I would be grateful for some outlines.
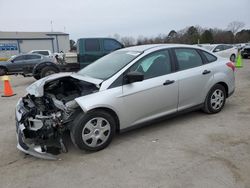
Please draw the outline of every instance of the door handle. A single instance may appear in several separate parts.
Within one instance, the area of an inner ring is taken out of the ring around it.
[[[162,84],[165,85],[169,85],[175,82],[175,80],[167,80]]]
[[[208,74],[212,72],[208,70],[204,70],[202,74],[204,74],[202,75]]]

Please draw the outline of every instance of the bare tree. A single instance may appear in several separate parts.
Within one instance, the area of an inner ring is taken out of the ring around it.
[[[132,37],[121,37],[121,41],[125,46],[126,47],[130,46],[135,45],[135,39]]]
[[[241,29],[245,26],[245,23],[237,21],[232,21],[234,22],[229,23],[227,27],[227,30],[231,31],[234,35]]]

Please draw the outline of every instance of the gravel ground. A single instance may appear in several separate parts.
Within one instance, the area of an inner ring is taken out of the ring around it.
[[[117,135],[111,144],[107,149],[94,153],[89,153],[75,149],[69,139],[67,143],[69,149],[68,153],[59,155],[60,160],[56,161],[50,161],[38,159],[24,154],[16,149],[15,123],[14,120],[14,108],[18,98],[25,94],[25,87],[34,82],[34,78],[24,78],[20,76],[11,76],[11,83],[17,95],[9,98],[0,98],[0,187],[6,188],[49,187],[57,188],[70,187],[98,187],[117,188],[122,187],[126,188],[131,187],[209,188],[246,188],[250,187],[250,86],[250,60],[244,60],[244,68],[236,70],[237,89],[234,95],[228,99],[225,108],[221,113],[213,115],[207,115],[199,111],[193,112],[157,123],[132,131]],[[0,91],[2,95],[2,83],[0,83]]]

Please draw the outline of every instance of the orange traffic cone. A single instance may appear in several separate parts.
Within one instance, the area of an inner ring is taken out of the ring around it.
[[[9,81],[9,77],[7,76],[3,76],[2,79],[4,83],[4,95],[1,96],[4,97],[10,97],[14,95],[17,95],[15,94],[14,94]]]

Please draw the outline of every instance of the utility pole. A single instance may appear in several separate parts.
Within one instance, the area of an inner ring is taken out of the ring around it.
[[[51,19],[51,32],[53,32],[53,23]]]

